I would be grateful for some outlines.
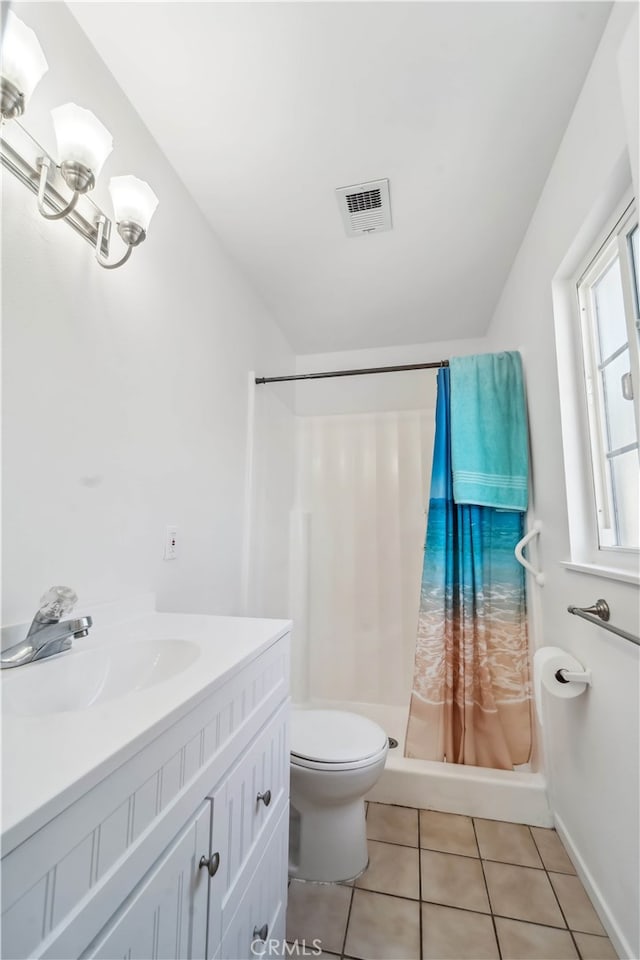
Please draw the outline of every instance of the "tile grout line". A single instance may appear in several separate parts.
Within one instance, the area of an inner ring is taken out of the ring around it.
[[[369,893],[415,904],[429,904],[484,917],[494,916],[501,919],[513,920],[523,924],[543,927],[547,929],[567,932],[566,926],[559,926],[538,920],[530,920],[499,913],[493,914],[491,910],[487,912],[458,905],[430,899],[418,900],[414,898],[401,895],[389,891],[359,887],[353,887],[353,891],[358,890],[365,894]],[[592,936],[596,936],[606,940],[606,935],[586,934]],[[575,931],[579,933],[586,933],[586,931]],[[479,858],[473,858],[477,863]]]
[[[513,861],[495,859],[491,857],[482,857],[425,846],[418,849],[450,856],[460,857],[477,862],[481,858],[483,861],[537,870],[542,872],[547,869],[543,866],[534,866]],[[368,837],[369,841],[394,846],[399,846],[405,849],[417,849],[414,845],[388,840],[382,840],[375,837]],[[549,872],[563,876],[576,876],[576,874],[560,870],[553,870]],[[495,821],[493,822],[512,823],[509,821]]]
[[[544,871],[557,903],[559,909],[570,935],[574,947],[579,958],[582,958],[582,954],[574,937],[574,932],[569,925],[557,893],[549,875],[547,868],[530,826],[528,826],[529,832],[539,856],[543,864]]]
[[[395,841],[387,840],[382,840],[371,836],[367,836],[368,841],[379,843],[383,843],[395,846],[399,846],[403,847],[407,849],[416,849],[416,846],[412,844],[408,844]]]
[[[498,953],[498,957],[502,960],[502,950],[498,934],[493,907],[485,874],[484,863],[481,852],[476,829],[475,818],[472,817],[471,820],[474,837],[478,851],[479,858],[487,899],[491,913],[490,913],[492,925]]]
[[[371,893],[380,896],[390,897],[394,899],[406,901],[412,903],[431,902],[435,903],[435,901],[421,901],[415,897],[411,897],[383,890],[366,887],[361,887],[353,887],[363,893]],[[480,913],[482,911],[468,911],[466,912],[476,912]],[[467,908],[459,908],[463,910]]]
[[[343,958],[346,950],[346,944],[348,932],[349,925],[353,904],[354,897],[355,893],[355,880],[351,887],[351,894],[345,927],[341,951],[340,952],[340,957]]]

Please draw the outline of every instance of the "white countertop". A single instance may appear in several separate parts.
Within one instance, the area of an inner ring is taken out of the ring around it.
[[[50,665],[78,655],[83,650],[117,644],[119,648],[136,641],[177,640],[190,641],[198,646],[197,656],[184,670],[157,684],[79,710],[38,715],[19,715],[9,709],[10,696],[3,696],[2,729],[2,852],[3,856],[128,759],[289,630],[290,621],[181,614],[147,613],[114,623],[114,617],[94,617],[94,625],[87,639],[74,641],[73,649],[56,657],[2,672],[2,689],[4,694],[15,679],[24,684],[28,676],[25,671],[37,671],[41,680]]]

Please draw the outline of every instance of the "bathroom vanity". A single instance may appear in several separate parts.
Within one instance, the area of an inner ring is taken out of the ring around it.
[[[287,881],[289,762],[288,712],[289,680],[289,623],[282,621],[147,613],[101,626],[99,616],[88,642],[49,660],[3,672],[2,956],[9,958],[198,958],[249,958],[268,951],[268,939],[284,939]]]

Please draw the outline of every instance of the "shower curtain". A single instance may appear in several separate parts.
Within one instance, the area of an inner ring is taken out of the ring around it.
[[[528,761],[531,748],[531,710],[524,571],[514,558],[514,547],[523,534],[524,513],[453,502],[450,430],[450,384],[448,368],[439,370],[435,443],[413,683],[405,752],[410,757],[507,769]]]

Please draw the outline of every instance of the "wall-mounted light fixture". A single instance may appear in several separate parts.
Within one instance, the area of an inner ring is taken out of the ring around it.
[[[12,119],[23,114],[27,102],[37,85],[48,69],[48,64],[34,31],[29,28],[9,10],[7,16],[2,40],[0,90],[0,111],[3,119]]]
[[[159,203],[158,199],[147,183],[129,175],[111,178],[109,185],[109,189],[113,205],[118,232],[127,245],[127,250],[123,257],[115,263],[110,264],[102,260],[100,251],[107,218],[101,217],[98,223],[98,238],[96,246],[96,256],[100,265],[108,269],[118,267],[128,259],[133,248],[141,243],[145,238],[149,223]]]
[[[60,211],[49,213],[46,209],[46,188],[51,162],[48,157],[43,157],[40,164],[40,180],[38,196],[38,208],[43,217],[52,220],[62,219],[73,210],[80,196],[93,189],[98,175],[106,159],[111,152],[113,143],[111,135],[93,113],[72,103],[69,103],[51,110],[60,160],[59,166],[60,174],[73,193],[69,203]]]
[[[113,147],[111,134],[91,111],[70,102],[52,110],[59,162],[55,161],[16,118],[23,114],[31,94],[48,69],[48,65],[36,36],[12,11],[8,11],[0,51],[0,156],[3,166],[36,194],[39,213],[47,220],[64,219],[95,247],[97,262],[105,269],[114,269],[127,261],[133,249],[145,239],[149,224],[159,201],[147,183],[132,176],[113,177],[109,186],[118,233],[127,247],[125,254],[113,264],[108,262],[112,222],[88,195],[93,189],[102,168]]]

